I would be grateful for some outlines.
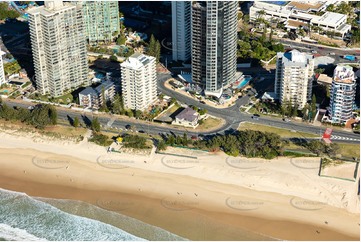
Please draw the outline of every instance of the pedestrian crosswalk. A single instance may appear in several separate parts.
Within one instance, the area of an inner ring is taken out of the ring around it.
[[[360,141],[360,139],[358,139],[346,137],[339,136],[335,135],[331,135],[331,138],[329,139],[334,140],[338,140],[353,141]]]

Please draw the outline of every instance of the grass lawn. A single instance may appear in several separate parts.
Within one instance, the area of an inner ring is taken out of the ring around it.
[[[62,136],[69,137],[73,137],[84,136],[87,131],[87,129],[80,127],[76,128],[69,126],[57,125],[55,126],[49,126],[44,129],[44,132],[50,132],[59,134]]]
[[[360,144],[353,144],[343,143],[339,143],[337,144],[341,147],[340,148],[338,152],[340,154],[344,157],[356,157],[360,158]]]
[[[37,129],[31,125],[28,125],[19,121],[5,121],[4,119],[0,119],[0,127],[7,129],[33,133],[35,132],[46,136],[59,138],[60,139],[73,139],[77,140],[80,139],[80,136],[84,136],[87,130],[87,129],[79,127],[80,128],[73,128],[75,127],[61,125],[49,126],[45,127],[43,130]]]
[[[55,102],[58,103],[63,103],[68,104],[72,102],[73,100],[73,96],[69,93],[70,94],[66,94],[62,96],[55,98],[54,99]]]
[[[208,117],[207,119],[203,121],[203,124],[197,126],[196,130],[204,130],[217,127],[218,126],[221,124],[221,121],[218,119],[212,117]]]
[[[166,113],[171,114],[172,114],[177,111],[180,107],[176,106],[178,105],[174,105],[166,111]]]
[[[277,128],[265,125],[254,124],[250,123],[244,123],[243,125],[242,123],[238,129],[239,130],[254,130],[264,132],[270,132],[279,134],[282,138],[294,138],[292,137],[301,138],[306,138],[304,137],[311,138],[317,137],[319,136],[311,133],[299,132],[293,132],[287,129]]]

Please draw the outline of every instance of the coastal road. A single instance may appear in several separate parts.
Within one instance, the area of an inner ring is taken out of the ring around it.
[[[274,118],[263,116],[258,120],[251,119],[251,115],[241,113],[239,110],[239,102],[242,100],[237,100],[237,104],[229,108],[219,109],[200,103],[193,99],[165,88],[164,84],[159,86],[160,91],[166,95],[174,97],[181,102],[207,109],[210,115],[222,118],[225,120],[225,125],[215,130],[206,132],[202,132],[191,129],[181,128],[176,127],[166,124],[160,124],[148,122],[132,118],[123,118],[113,115],[99,115],[91,113],[75,111],[76,110],[61,108],[57,108],[58,114],[58,118],[67,121],[69,116],[72,118],[77,117],[81,120],[91,120],[95,117],[97,117],[102,126],[105,127],[110,123],[112,128],[121,129],[125,129],[127,125],[134,125],[137,131],[141,130],[149,134],[155,135],[161,133],[173,133],[177,135],[182,135],[185,133],[189,136],[222,134],[231,133],[236,130],[241,122],[250,122],[258,124],[265,125],[292,130],[296,132],[306,132],[315,134],[321,137],[326,127],[319,127],[303,123],[289,122],[288,123],[283,121],[279,118]],[[333,141],[336,142],[359,143],[360,135],[340,130],[333,130]],[[11,106],[17,106],[26,108],[35,104],[16,100],[5,99],[4,102]],[[163,75],[164,81],[170,77],[165,75]],[[163,78],[160,78],[160,83]]]

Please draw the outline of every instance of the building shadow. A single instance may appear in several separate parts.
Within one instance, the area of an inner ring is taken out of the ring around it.
[[[3,42],[3,43],[6,48],[10,53],[18,62],[21,67],[26,71],[29,78],[34,81],[33,77],[35,73],[31,48],[30,36],[28,23],[16,20],[12,20],[11,22],[6,22],[0,25],[0,30]]]

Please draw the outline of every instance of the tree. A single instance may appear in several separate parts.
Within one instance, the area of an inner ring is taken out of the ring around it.
[[[100,123],[97,117],[95,118],[91,121],[91,130],[95,132],[100,132]]]
[[[13,10],[9,10],[7,2],[1,2],[0,5],[0,20],[4,20],[8,18],[10,19],[14,19],[19,17],[20,15],[17,11]]]
[[[269,41],[272,42],[273,34],[273,28],[271,28],[271,30],[269,34]]]
[[[130,109],[129,108],[126,112],[126,115],[129,117],[134,117],[133,111]]]
[[[52,125],[56,125],[57,123],[57,111],[53,106],[49,106],[49,117]]]
[[[112,104],[112,105],[111,109],[114,114],[123,114],[124,112],[123,100],[121,96],[117,93],[114,97]]]
[[[162,140],[161,140],[157,143],[157,147],[159,151],[161,151],[166,150],[167,146],[165,142]]]
[[[79,118],[77,117],[76,116],[73,120],[73,127],[77,128],[78,126],[79,128]]]
[[[257,17],[256,22],[259,23],[263,21],[263,17],[266,13],[265,10],[261,10],[257,12]]]
[[[307,120],[308,114],[308,110],[309,112],[308,108],[308,104],[306,104],[302,110],[302,114],[303,120]]]
[[[134,110],[134,117],[138,119],[142,114],[143,113],[139,110]]]
[[[297,117],[298,113],[298,106],[299,105],[295,104],[292,111],[292,117]]]
[[[316,68],[314,72],[318,74],[322,74],[325,70],[324,68],[317,68],[317,70]]]
[[[316,108],[317,110],[316,103],[316,98],[315,94],[313,94],[311,104],[312,119],[313,120],[316,114]]]
[[[122,32],[119,37],[117,39],[117,45],[124,45],[126,41],[126,38]]]
[[[161,46],[159,40],[156,40],[153,34],[152,33],[150,40],[148,50],[148,55],[155,57],[157,62],[159,62],[161,50]]]
[[[267,28],[264,28],[263,31],[262,35],[259,40],[262,44],[263,43],[267,40],[266,39]]]
[[[207,113],[207,109],[201,109],[198,111],[200,115],[203,115]]]
[[[156,42],[154,35],[152,33],[150,40],[148,48],[148,55],[153,56],[155,56]]]
[[[114,54],[110,56],[109,59],[110,61],[114,62],[118,62],[118,59]]]

